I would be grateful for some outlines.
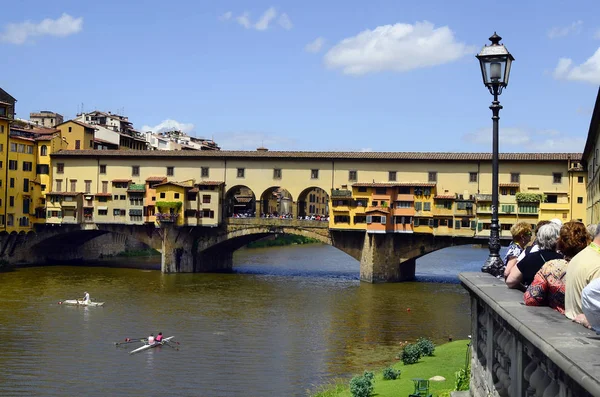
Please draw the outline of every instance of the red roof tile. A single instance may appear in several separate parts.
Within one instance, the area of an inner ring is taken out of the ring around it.
[[[111,181],[113,182],[111,183],[126,183],[131,182],[131,179],[115,179]]]
[[[460,153],[438,152],[306,152],[284,151],[167,151],[160,150],[156,151],[143,150],[139,151],[121,151],[113,152],[90,150],[63,150],[54,154],[55,157],[135,157],[158,158],[241,158],[257,159],[266,158],[282,158],[312,160],[319,159],[334,160],[339,159],[356,160],[377,160],[396,161],[400,160],[429,161],[491,161],[492,153]],[[538,161],[581,160],[581,153],[501,153],[499,156],[501,161]]]
[[[196,183],[196,185],[201,186],[219,186],[224,184],[224,182],[222,181],[202,181],[198,183]]]
[[[48,195],[63,196],[76,196],[82,194],[81,192],[50,192],[46,194]]]
[[[399,186],[418,187],[435,187],[437,183],[421,182],[393,182],[383,183],[376,182],[372,183],[356,183],[351,186],[356,187],[395,187]]]
[[[499,187],[515,187],[517,188],[521,185],[518,183],[499,183]]]
[[[112,197],[112,194],[110,193],[96,193],[95,196],[98,197]]]
[[[165,176],[151,176],[146,179],[147,182],[162,182],[166,180],[168,178]]]

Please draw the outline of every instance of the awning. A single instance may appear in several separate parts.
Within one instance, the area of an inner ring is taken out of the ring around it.
[[[97,209],[100,210],[108,210],[108,207],[106,206],[98,206]]]

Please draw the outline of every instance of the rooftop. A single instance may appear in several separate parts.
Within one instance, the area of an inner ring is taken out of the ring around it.
[[[281,158],[313,160],[318,159],[331,160],[335,159],[346,160],[416,160],[439,161],[491,161],[492,153],[408,152],[320,152],[298,151],[170,151],[166,150],[156,151],[129,151],[107,150],[103,151],[89,150],[63,150],[51,155],[55,157],[112,157],[181,158],[185,157],[196,158]],[[581,160],[582,153],[500,153],[500,161],[540,161]]]

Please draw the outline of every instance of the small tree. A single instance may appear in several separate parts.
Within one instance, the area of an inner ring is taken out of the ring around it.
[[[416,344],[408,344],[403,348],[401,355],[401,359],[404,365],[410,365],[418,362],[421,357],[421,351]]]
[[[362,376],[356,376],[351,379],[350,384],[350,390],[353,397],[369,397],[373,391],[374,387],[374,372],[365,371]]]
[[[435,344],[430,339],[422,337],[418,339],[416,344],[421,352],[421,356],[433,356],[435,349]]]

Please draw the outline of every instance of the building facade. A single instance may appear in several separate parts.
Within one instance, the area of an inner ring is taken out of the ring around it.
[[[64,123],[64,119],[62,115],[55,112],[47,111],[42,111],[38,112],[34,112],[30,113],[30,121],[34,123],[39,126],[49,128],[53,128],[60,124]]]
[[[281,206],[278,192],[286,192],[286,209],[294,218],[307,216],[313,202],[326,199],[330,228],[336,230],[361,230],[371,233],[425,233],[437,235],[488,237],[491,223],[491,155],[475,153],[362,153],[181,151],[121,152],[117,151],[69,150],[52,155],[53,192],[88,194],[95,197],[90,213],[92,218],[124,223],[170,221],[182,225],[218,225],[224,216],[262,216]],[[581,155],[565,153],[502,154],[500,162],[499,215],[503,237],[510,237],[509,228],[520,220],[535,225],[539,220],[557,218],[563,221],[583,218],[586,206],[586,176],[581,165]]]
[[[599,89],[588,132],[586,143],[583,154],[582,162],[587,174],[587,197],[586,216],[587,222],[596,224],[600,223],[600,131],[600,89]]]

